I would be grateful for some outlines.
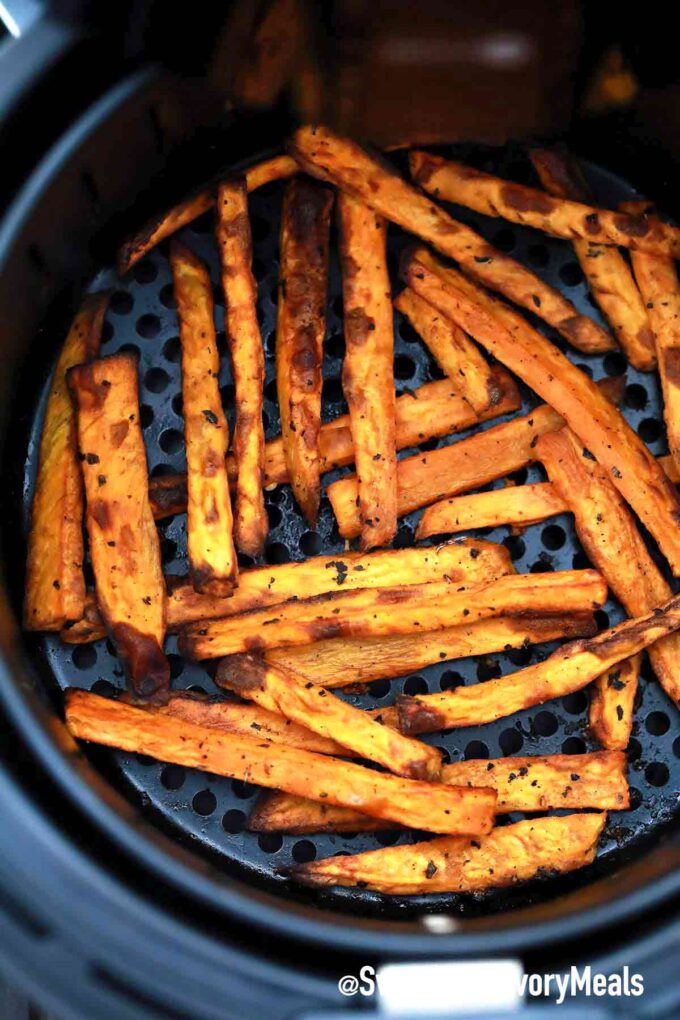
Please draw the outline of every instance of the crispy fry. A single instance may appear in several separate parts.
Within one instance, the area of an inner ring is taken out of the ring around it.
[[[501,396],[499,402],[477,417],[466,400],[461,397],[448,380],[435,381],[408,392],[396,399],[396,449],[417,445],[430,439],[463,431],[479,421],[485,421],[518,409],[522,405],[515,382],[501,366],[493,366],[492,372]],[[354,450],[348,415],[343,415],[321,426],[319,445],[321,473],[352,463],[354,459]],[[179,474],[150,479],[149,488],[154,515],[158,519],[186,510],[186,475]],[[282,439],[278,437],[265,444],[265,485],[269,486],[289,482]],[[231,484],[235,484],[236,468],[232,457],[227,457],[227,466]]]
[[[381,637],[329,639],[305,646],[269,650],[265,656],[266,660],[298,671],[317,684],[327,687],[341,687],[409,674],[434,663],[474,655],[484,655],[562,638],[589,636],[598,632],[592,614],[571,614],[558,616],[502,617],[428,633]]]
[[[649,450],[614,407],[608,403],[596,385],[555,347],[522,318],[455,271],[447,268],[422,249],[407,260],[404,271],[408,281],[418,292],[423,287],[429,300],[456,321],[554,407],[610,474],[615,485],[657,541],[675,573],[680,573],[680,503],[677,493]]]
[[[592,352],[612,349],[613,341],[594,321],[578,313],[574,307],[560,292],[546,284],[514,260],[498,251],[472,230],[454,219],[390,169],[375,160],[351,140],[337,136],[324,126],[305,126],[298,129],[291,142],[291,151],[298,163],[308,172],[363,200],[380,214],[431,244],[440,251],[458,261],[494,289],[498,290],[516,303],[539,314],[575,345]]]
[[[306,727],[298,725],[277,712],[271,712],[255,704],[243,704],[235,701],[209,700],[178,693],[171,696],[167,704],[154,710],[160,713],[190,722],[198,726],[214,728],[232,734],[261,738],[318,753],[336,756],[347,756],[347,750],[334,741],[318,735]]]
[[[509,486],[487,492],[465,495],[438,502],[426,508],[420,520],[416,533],[417,540],[448,533],[454,533],[472,528],[493,527],[502,524],[509,524],[523,526],[539,522],[569,509],[550,483],[536,483],[517,486]]]
[[[603,674],[595,680],[590,689],[589,726],[592,735],[603,747],[614,750],[625,750],[629,743],[633,720],[634,705],[638,684],[641,661],[641,655],[637,655],[622,662],[615,668]]]
[[[305,179],[293,179],[286,187],[281,224],[280,275],[276,343],[276,371],[282,438],[287,468],[295,497],[309,523],[313,525],[317,516],[320,497],[320,455],[319,442],[322,375],[322,345],[325,327],[325,312],[327,287],[329,222],[333,196],[329,190]]]
[[[473,893],[526,881],[545,874],[565,873],[590,864],[594,860],[598,841],[606,820],[606,813],[578,814],[531,819],[495,829],[481,840],[443,839],[384,848],[355,855],[328,858],[295,866],[290,875],[303,884],[314,886],[357,885],[387,894]]]
[[[580,639],[564,645],[544,661],[503,677],[434,695],[400,696],[398,703],[401,731],[411,735],[443,729],[482,724],[506,717],[520,710],[581,689],[620,662],[636,654],[680,627],[680,597],[676,597],[650,615],[626,621],[589,639]]]
[[[405,288],[394,301],[395,307],[406,316],[415,330],[420,335],[441,368],[477,412],[483,411],[497,402],[499,396],[494,373],[479,349],[459,327],[443,316],[410,288]]]
[[[233,451],[237,474],[234,514],[234,541],[239,550],[250,556],[257,556],[262,552],[268,531],[268,520],[263,497],[264,463],[263,389],[265,373],[264,356],[257,314],[257,287],[252,272],[252,246],[245,179],[241,178],[221,185],[218,191],[218,215],[217,236],[220,249],[226,325],[234,379],[236,415],[233,438]]]
[[[599,244],[591,240],[574,238],[573,247],[592,294],[610,324],[633,366],[642,371],[652,371],[656,366],[656,350],[647,312],[627,262],[616,246]],[[590,190],[576,160],[558,149],[532,149],[529,155],[544,188],[553,195],[583,203],[591,202]]]
[[[69,330],[54,371],[42,428],[38,469],[32,508],[31,530],[29,534],[23,621],[27,630],[58,630],[68,622],[78,620],[84,611],[86,594],[83,570],[83,510],[84,506],[82,477],[77,458],[76,420],[65,377],[69,369],[96,356],[109,293],[98,293],[86,296]]]
[[[227,733],[142,709],[80,690],[66,692],[66,723],[74,737],[148,755],[157,759],[340,805],[348,806],[425,831],[449,833],[484,834],[492,828],[497,793],[489,789],[461,788],[407,779],[365,768],[357,764],[258,738]]]
[[[460,163],[421,151],[410,151],[409,158],[412,176],[417,183],[436,197],[468,207],[484,214],[539,229],[551,235],[570,239],[577,237],[603,244],[624,246],[658,255],[680,256],[680,229],[660,222],[651,222],[643,216],[609,210],[559,197],[552,197],[537,189],[510,182]]]
[[[601,571],[612,591],[631,617],[646,615],[672,598],[672,591],[654,562],[633,519],[602,466],[591,459],[573,434],[567,429],[540,439],[536,449],[555,488],[574,514],[576,529],[581,543],[590,561]],[[674,702],[680,705],[680,635],[672,635],[649,650],[650,659],[661,684]],[[614,689],[610,696],[617,708],[620,704]]]
[[[153,219],[136,234],[121,246],[118,257],[118,271],[121,276],[127,272],[151,250],[162,241],[215,206],[217,186],[210,184],[159,217]],[[246,182],[249,193],[275,180],[290,178],[299,172],[299,166],[290,156],[282,154],[256,164],[245,171]]]
[[[670,452],[677,467],[680,468],[680,285],[674,260],[669,257],[656,257],[640,251],[630,253],[636,281],[648,311],[656,348],[664,401],[664,417]],[[646,203],[625,203],[623,207],[651,224],[659,225],[655,215],[645,213]]]
[[[362,550],[389,544],[396,533],[396,433],[395,418],[393,312],[386,256],[386,222],[360,201],[341,193],[338,200],[344,315],[345,353],[342,378],[344,392],[348,405],[358,483]]]
[[[135,695],[148,700],[165,701],[169,684],[169,666],[162,649],[165,631],[165,603],[159,539],[148,501],[146,457],[139,419],[137,357],[122,353],[72,368],[67,376],[76,409],[79,451],[86,495],[86,522],[100,610],[114,645],[126,668]]]
[[[548,405],[541,405],[527,414],[436,450],[416,454],[397,462],[397,482],[398,490],[397,511],[400,516],[426,505],[478,487],[519,470],[535,459],[535,445],[540,435],[563,427],[564,419]],[[328,486],[327,493],[337,520],[339,531],[344,538],[350,539],[359,535],[360,521],[356,505],[357,485],[355,476],[347,475]],[[604,390],[611,395],[614,391],[603,385]]]
[[[184,245],[174,239],[170,256],[179,321],[182,352],[182,387],[188,487],[187,545],[191,579],[196,592],[219,596],[227,596],[237,583],[238,567],[232,536],[233,520],[225,460],[229,440],[228,427],[218,386],[219,358],[214,323],[212,287],[207,267]]]
[[[214,620],[191,625],[180,634],[180,649],[194,659],[216,658],[241,652],[262,651],[273,648],[307,644],[326,638],[417,633],[438,630],[489,617],[526,613],[548,615],[569,612],[588,612],[604,603],[607,587],[598,573],[587,570],[557,572],[547,575],[511,575],[467,587],[447,581],[379,589],[360,589],[289,601],[271,609],[257,610],[230,619]]]
[[[272,712],[276,712],[321,736],[335,741],[358,756],[382,765],[391,772],[408,778],[435,781],[441,775],[441,751],[401,734],[397,730],[382,725],[365,712],[291,671],[251,655],[235,655],[220,660],[215,679],[219,685]]]
[[[630,806],[629,790],[626,775],[627,758],[622,751],[601,751],[579,755],[563,755],[512,757],[490,760],[467,760],[443,766],[441,782],[464,786],[487,785],[498,792],[497,809],[498,813],[546,811],[553,808],[594,808],[602,810],[623,810]],[[281,792],[266,792],[259,798],[248,820],[249,831],[306,834],[322,831],[331,832],[368,831],[390,827],[385,820],[373,820],[351,809],[329,806]]]

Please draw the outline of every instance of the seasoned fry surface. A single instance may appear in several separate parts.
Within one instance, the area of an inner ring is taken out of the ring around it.
[[[319,438],[321,419],[322,347],[324,332],[328,266],[328,238],[332,193],[319,185],[303,179],[293,179],[286,188],[281,225],[279,292],[276,343],[276,370],[283,445],[288,472],[296,499],[310,524],[315,523],[320,499],[320,461]]]
[[[393,311],[387,264],[385,221],[361,201],[341,193],[338,200],[343,296],[344,333],[346,349],[342,373],[343,389],[348,405],[358,483],[361,524],[361,548],[366,549],[389,544],[397,528],[396,433],[395,415]]]
[[[417,529],[416,539],[424,539],[431,536],[457,532],[476,527],[494,527],[500,524],[525,525],[542,521],[549,517],[565,512],[569,508],[549,483],[536,483],[519,486],[508,486],[488,492],[459,496],[433,504],[424,511]]]
[[[188,519],[188,553],[192,583],[198,593],[226,596],[236,584],[238,569],[232,535],[233,519],[225,459],[229,440],[227,423],[218,386],[219,360],[213,313],[212,286],[207,268],[186,246],[174,240],[171,250],[171,262],[178,313],[182,354],[182,384],[184,428],[187,463]]]
[[[95,357],[98,351],[108,293],[87,295],[74,319],[59,356],[50,389],[43,425],[28,547],[24,608],[24,626],[31,630],[57,630],[82,616],[85,605],[85,582],[83,570],[83,518],[84,504],[81,472],[77,458],[76,419],[67,385],[67,373],[72,367]]]
[[[256,556],[262,551],[268,530],[268,521],[263,497],[264,460],[263,391],[265,371],[264,356],[257,314],[257,287],[252,271],[252,244],[245,179],[241,178],[221,185],[218,190],[217,208],[218,214],[217,238],[220,249],[222,285],[225,302],[225,317],[235,389],[235,405],[236,411],[233,439],[233,453],[237,470],[234,516],[234,541],[239,550],[251,556]]]
[[[146,458],[139,420],[137,360],[130,354],[119,354],[73,368],[69,371],[69,385],[77,410],[78,442],[86,495],[86,521],[98,602],[109,633],[128,672],[134,694],[141,698],[163,700],[167,697],[169,666],[162,649],[165,630],[165,605],[159,541],[148,500]]]

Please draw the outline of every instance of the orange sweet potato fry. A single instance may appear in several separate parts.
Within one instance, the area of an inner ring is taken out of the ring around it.
[[[151,756],[170,763],[186,766],[335,804],[348,806],[416,828],[439,833],[481,835],[491,830],[496,800],[496,791],[484,788],[463,788],[408,779],[369,769],[357,764],[258,738],[227,733],[102,697],[80,690],[69,690],[66,697],[66,723],[73,737]]]
[[[493,527],[503,524],[524,526],[539,522],[568,510],[567,506],[550,483],[536,483],[517,486],[509,486],[487,492],[459,496],[436,503],[426,508],[420,520],[416,533],[416,540],[480,527]]]
[[[638,684],[641,661],[641,655],[637,655],[623,661],[614,668],[604,673],[595,680],[590,689],[589,726],[592,735],[603,747],[614,750],[625,750],[629,744],[633,720],[634,705]]]
[[[97,355],[108,298],[106,292],[86,296],[71,326],[58,359],[49,393],[40,442],[39,464],[32,507],[31,531],[29,535],[23,620],[27,630],[58,630],[67,623],[78,620],[84,612],[86,595],[83,568],[83,517],[84,503],[81,471],[77,459],[76,419],[67,384],[68,369]]]
[[[292,869],[291,876],[301,883],[312,886],[359,886],[388,894],[473,893],[526,881],[546,873],[565,873],[590,864],[594,860],[598,841],[606,820],[606,813],[575,814],[526,820],[495,829],[481,840],[441,839],[386,848],[350,856],[338,856],[298,865]]]

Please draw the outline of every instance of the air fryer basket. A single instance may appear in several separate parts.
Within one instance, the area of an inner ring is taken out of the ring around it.
[[[2,618],[8,670],[1,687],[8,717],[67,803],[167,883],[195,900],[302,938],[323,937],[330,944],[403,952],[467,951],[544,943],[604,924],[669,895],[663,878],[668,859],[656,845],[671,840],[680,766],[680,741],[673,738],[673,708],[646,667],[630,752],[633,810],[612,815],[595,864],[582,872],[480,897],[385,898],[362,890],[301,891],[276,871],[288,863],[407,840],[407,835],[290,837],[258,836],[243,831],[255,791],[239,783],[93,747],[85,752],[95,771],[84,762],[57,721],[63,687],[74,685],[99,691],[122,685],[121,671],[106,642],[66,649],[53,637],[19,637],[14,617],[20,610],[25,530],[41,412],[51,367],[82,285],[114,285],[102,353],[133,348],[139,352],[142,416],[151,474],[175,471],[184,466],[177,329],[167,257],[161,247],[120,281],[110,268],[114,247],[128,229],[217,170],[241,166],[277,148],[289,125],[278,117],[186,132],[196,112],[190,97],[175,94],[173,82],[136,78],[104,97],[48,158],[20,196],[0,240],[0,304],[5,360],[0,395],[4,418],[3,553],[10,596]],[[521,753],[579,752],[590,748],[584,694],[576,694],[486,726],[431,737],[453,759]],[[268,437],[279,431],[273,365],[280,188],[272,185],[251,198],[260,319],[267,357],[266,413]],[[581,310],[596,317],[568,243],[455,210],[458,215],[565,292]],[[355,703],[385,705],[399,692],[435,691],[509,672],[548,653],[545,647],[478,660],[439,664],[403,680],[375,682]],[[309,532],[285,487],[266,494],[271,526],[265,560],[270,563],[344,550],[325,499],[317,531]],[[506,542],[519,571],[561,569],[585,565],[570,518],[562,516],[513,536],[503,527],[486,533],[491,540]],[[655,453],[664,453],[657,381],[628,368],[622,411]],[[333,255],[324,368],[324,416],[341,414],[342,312],[337,261]],[[396,333],[395,375],[398,392],[407,392],[437,375],[432,360],[402,320]],[[460,146],[449,151],[517,180],[528,171],[519,148],[496,151]],[[624,178],[588,163],[587,172],[599,201],[608,206],[636,194]],[[216,288],[218,329],[222,327],[215,249],[208,218],[185,229],[185,241],[210,263]],[[183,517],[161,522],[164,568],[181,572],[186,536]],[[183,663],[169,640],[174,688],[216,690],[204,666]],[[619,354],[589,357],[570,350],[571,357],[595,377],[620,374],[626,365]],[[423,935],[422,915],[446,911],[461,922],[454,940]],[[389,253],[393,277],[405,236],[390,226]],[[401,520],[396,545],[412,543],[414,515]],[[226,357],[219,377],[229,412],[232,392]],[[620,607],[610,601],[603,612],[612,624],[621,618]],[[123,796],[108,795],[97,771]],[[537,481],[541,469],[532,466],[527,475]],[[537,401],[525,390],[525,409]],[[165,834],[185,848],[175,851]]]

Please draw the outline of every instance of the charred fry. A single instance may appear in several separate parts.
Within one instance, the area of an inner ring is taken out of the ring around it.
[[[591,240],[573,238],[573,248],[588,283],[591,292],[610,324],[633,366],[642,371],[652,371],[656,366],[656,350],[647,312],[628,264],[616,246],[599,244]],[[544,188],[553,195],[583,203],[589,203],[591,199],[590,190],[576,161],[567,154],[556,149],[536,149],[530,151],[529,155]]]
[[[145,754],[163,761],[194,768],[338,805],[350,806],[378,817],[385,817],[404,825],[433,832],[483,834],[491,830],[497,793],[489,789],[463,788],[407,779],[365,768],[357,764],[258,738],[227,733],[142,709],[80,690],[69,690],[66,696],[66,723],[73,736],[129,751]]]
[[[650,615],[626,621],[591,638],[574,641],[561,647],[544,661],[500,678],[438,694],[399,698],[400,730],[411,735],[443,729],[482,724],[506,717],[520,710],[581,689],[597,677],[680,627],[680,597],[676,597]]]
[[[234,514],[234,541],[239,550],[253,557],[262,553],[268,530],[268,520],[263,497],[264,463],[263,389],[265,372],[264,356],[256,309],[257,289],[252,272],[252,246],[245,179],[241,178],[221,185],[218,191],[218,215],[217,236],[220,249],[226,325],[234,379],[236,413],[233,438],[233,451],[237,472]]]
[[[171,262],[178,313],[182,354],[182,384],[184,427],[187,463],[188,501],[187,541],[191,579],[196,592],[224,597],[229,594],[237,582],[238,570],[232,535],[233,520],[225,459],[229,440],[227,423],[218,386],[219,358],[214,323],[212,287],[207,267],[187,248],[175,239],[171,249]]]
[[[359,756],[382,765],[391,772],[413,779],[436,781],[441,774],[441,751],[402,735],[396,730],[380,724],[365,712],[291,671],[251,655],[236,655],[220,660],[215,680],[219,685],[272,712],[276,712],[321,736],[335,741]]]
[[[590,864],[595,858],[598,840],[606,820],[605,812],[548,817],[522,821],[495,829],[481,840],[443,839],[385,848],[356,855],[330,858],[297,865],[290,874],[298,881],[311,886],[356,885],[387,894],[472,893],[529,880],[545,874],[565,873]]]
[[[121,247],[118,258],[118,274],[123,275],[163,240],[202,215],[215,206],[217,186],[209,185],[148,224]],[[245,171],[246,182],[249,193],[275,180],[288,178],[299,172],[298,164],[288,155],[279,155],[255,165]]]
[[[651,222],[643,216],[603,209],[559,197],[552,197],[539,190],[504,180],[466,165],[421,151],[412,151],[409,155],[412,177],[427,191],[437,197],[474,209],[479,212],[538,229],[552,235],[571,239],[576,237],[603,244],[624,246],[658,255],[680,257],[680,229],[660,222]]]
[[[501,524],[507,524],[524,526],[539,522],[569,509],[550,483],[536,483],[518,486],[509,486],[487,492],[465,495],[442,501],[426,508],[419,523],[415,538],[419,540],[432,536],[463,531],[471,528],[494,527]]]
[[[646,446],[593,382],[523,318],[493,299],[480,288],[454,270],[448,269],[422,249],[407,260],[404,271],[407,281],[447,315],[456,321],[554,407],[610,474],[615,485],[657,541],[675,573],[680,573],[680,504],[677,493]]]
[[[389,544],[396,533],[396,433],[395,418],[393,313],[386,257],[386,222],[362,202],[340,193],[338,204],[343,291],[345,353],[342,378],[345,397],[348,405],[358,484],[361,525],[361,549],[367,549]]]
[[[641,654],[619,663],[615,668],[604,673],[595,680],[590,689],[589,726],[592,735],[604,748],[625,750],[629,744],[633,718],[634,705],[638,684],[641,661]]]
[[[137,361],[133,355],[119,354],[72,368],[67,377],[76,408],[79,452],[86,496],[86,521],[99,607],[109,633],[128,674],[135,695],[146,700],[166,700],[169,683],[169,666],[162,649],[165,631],[165,604],[159,540],[148,501],[147,464],[139,419]]]
[[[415,330],[420,335],[441,368],[477,412],[483,411],[497,402],[498,394],[493,371],[477,347],[459,327],[443,316],[410,288],[405,288],[394,301],[396,308],[406,316]]]
[[[84,506],[82,477],[77,458],[76,419],[67,385],[67,371],[75,365],[91,360],[98,352],[102,326],[108,300],[108,293],[87,295],[71,326],[58,360],[51,385],[41,433],[39,463],[32,509],[31,530],[29,534],[23,621],[25,628],[31,630],[58,630],[67,623],[79,619],[84,612],[86,594],[83,570],[83,512]]]
[[[180,649],[194,659],[215,658],[242,652],[258,652],[273,648],[308,644],[325,638],[417,633],[438,630],[489,617],[524,613],[557,614],[568,612],[588,612],[602,604],[606,597],[606,586],[598,573],[586,570],[557,572],[547,575],[512,575],[463,589],[447,581],[379,589],[360,589],[287,602],[271,609],[253,611],[231,619],[213,620],[191,625],[180,634]]]
[[[298,129],[291,142],[291,151],[298,163],[309,173],[364,201],[378,213],[431,244],[440,251],[458,261],[494,289],[499,291],[516,303],[540,315],[575,345],[592,352],[612,349],[613,341],[595,322],[580,314],[562,295],[515,261],[497,250],[472,230],[454,219],[395,173],[373,159],[353,141],[336,135],[325,126],[305,126]]]
[[[594,461],[569,430],[563,430],[551,436],[542,437],[537,446],[537,454],[542,461],[555,488],[573,512],[578,536],[589,559],[602,573],[612,591],[631,617],[646,615],[672,598],[672,591],[654,562],[632,517],[603,467]],[[661,684],[674,702],[680,705],[680,635],[673,634],[649,649],[650,659]],[[615,684],[608,688],[605,703],[609,702],[611,712],[618,712],[621,706]],[[605,705],[600,704],[599,711],[605,711]],[[633,719],[628,715],[629,726]]]

